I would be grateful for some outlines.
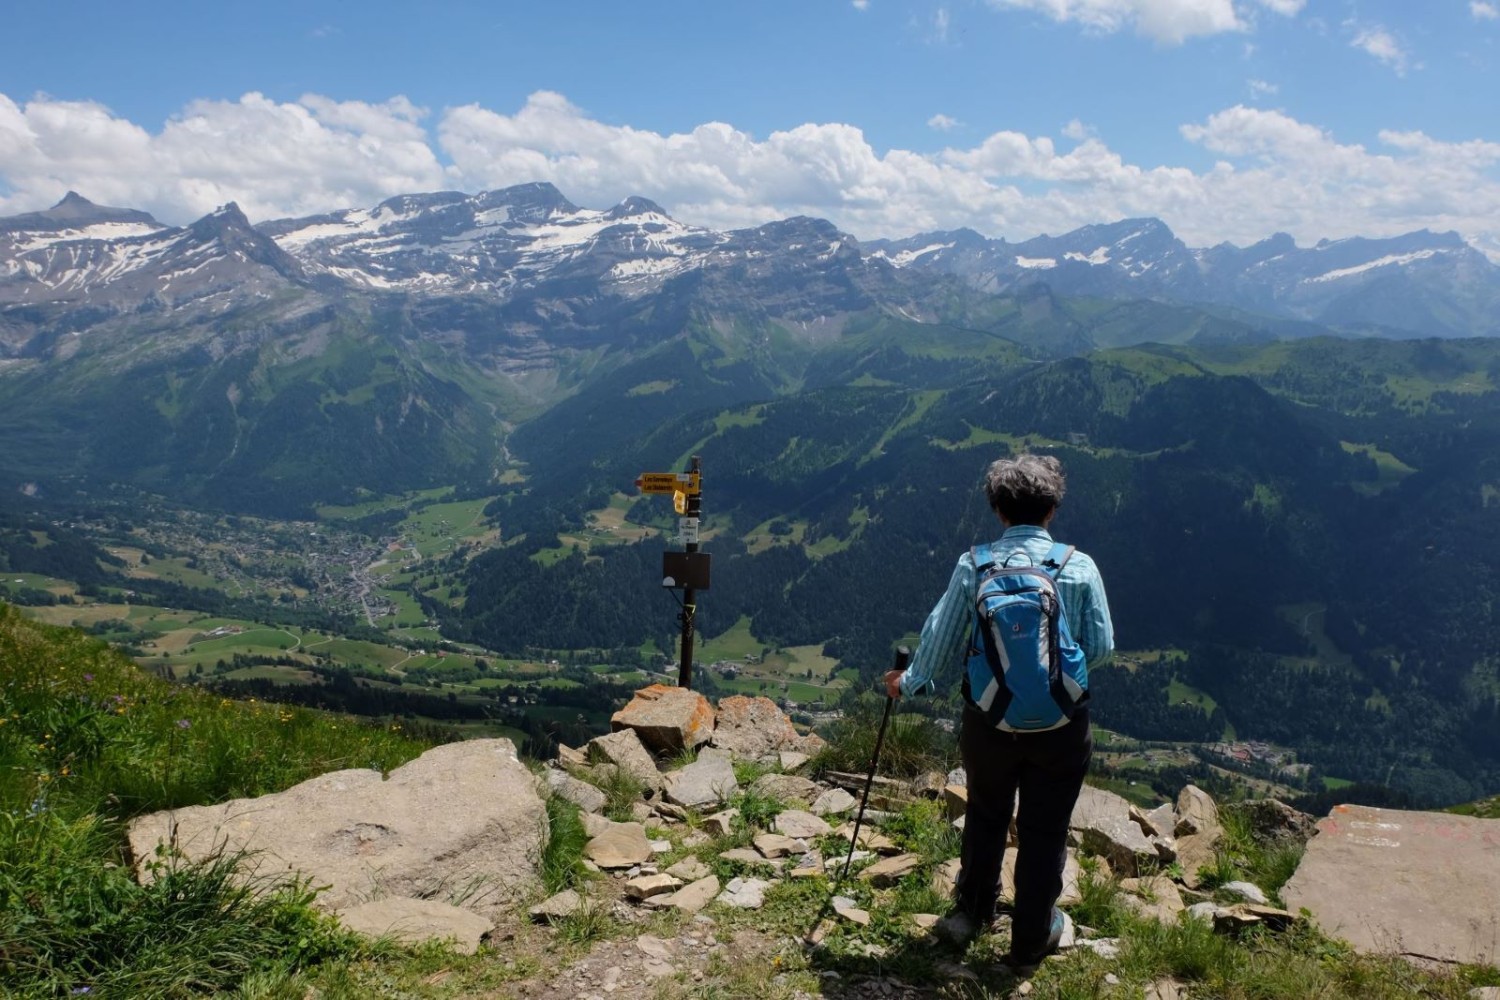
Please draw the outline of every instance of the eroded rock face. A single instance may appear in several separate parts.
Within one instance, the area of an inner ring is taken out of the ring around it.
[[[624,729],[632,729],[647,749],[658,756],[670,756],[701,745],[709,740],[714,731],[715,712],[705,697],[688,689],[656,684],[637,691],[630,703],[611,717],[611,728],[617,732]]]
[[[1104,857],[1114,869],[1128,876],[1136,874],[1139,858],[1157,859],[1157,849],[1131,817],[1131,806],[1122,796],[1084,784],[1076,803],[1069,826],[1084,852]]]
[[[1292,843],[1306,843],[1316,831],[1316,819],[1276,799],[1266,798],[1235,803],[1225,807],[1225,811],[1235,813],[1248,819],[1252,831],[1259,838],[1274,841]]]
[[[729,750],[737,756],[752,759],[769,755],[784,749],[800,749],[797,745],[799,737],[788,717],[769,698],[737,695],[720,699],[717,718],[712,736],[713,745]]]
[[[172,844],[187,860],[200,860],[220,850],[248,852],[246,872],[264,875],[296,872],[327,889],[318,895],[317,905],[335,911],[385,897],[449,899],[461,895],[464,908],[492,917],[538,885],[536,865],[549,834],[545,807],[532,774],[518,761],[513,743],[503,738],[444,744],[391,772],[388,778],[373,770],[346,770],[318,776],[279,793],[210,806],[163,811],[137,818],[127,830],[131,849],[141,871],[161,844]]]
[[[1309,910],[1323,930],[1346,939],[1357,949],[1367,953],[1398,953],[1450,962],[1492,964],[1500,959],[1500,822],[1445,813],[1403,811],[1341,804],[1317,824],[1317,829],[1295,874],[1280,891],[1289,911]]]

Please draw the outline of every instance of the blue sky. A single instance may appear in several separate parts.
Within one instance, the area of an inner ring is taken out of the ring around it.
[[[0,214],[46,206],[71,187],[98,201],[142,207],[177,223],[234,199],[255,219],[371,204],[391,194],[437,188],[472,190],[535,179],[551,180],[580,205],[605,205],[633,193],[653,197],[684,221],[725,228],[798,213],[826,216],[863,238],[964,225],[1013,239],[1131,215],[1159,215],[1191,243],[1249,242],[1285,229],[1301,240],[1449,228],[1500,254],[1500,0],[834,0],[638,3],[553,1],[546,3],[12,4],[0,42]]]

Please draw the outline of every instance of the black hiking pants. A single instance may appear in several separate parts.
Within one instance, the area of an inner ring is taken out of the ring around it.
[[[1006,841],[1013,813],[1016,817],[1018,840],[1015,876],[1011,955],[1021,962],[1039,961],[1051,930],[1053,908],[1061,892],[1069,821],[1091,759],[1093,744],[1087,709],[1080,710],[1073,720],[1061,728],[1037,733],[1009,733],[992,728],[975,709],[965,708],[959,743],[967,775],[968,799],[962,846],[962,866],[957,885],[957,906],[982,924],[994,917]]]

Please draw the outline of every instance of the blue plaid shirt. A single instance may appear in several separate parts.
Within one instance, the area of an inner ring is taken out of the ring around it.
[[[902,695],[929,691],[936,673],[949,664],[962,664],[967,656],[973,626],[977,575],[971,551],[965,551],[959,558],[946,591],[925,621],[913,660],[899,682]],[[1071,635],[1084,652],[1089,669],[1107,662],[1114,650],[1113,630],[1102,579],[1091,557],[1076,549],[1056,583]],[[1001,561],[1017,549],[1025,551],[1036,565],[1041,563],[1054,543],[1049,533],[1042,527],[1018,525],[1008,528],[992,546],[993,556]]]

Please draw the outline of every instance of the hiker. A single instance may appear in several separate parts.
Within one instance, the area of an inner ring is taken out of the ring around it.
[[[931,691],[933,675],[954,663],[964,663],[965,706],[959,741],[969,790],[955,912],[940,925],[941,932],[959,944],[968,941],[994,918],[1006,838],[1019,790],[1018,845],[1009,966],[1026,976],[1058,946],[1065,920],[1055,905],[1061,891],[1069,820],[1091,759],[1092,741],[1087,704],[1087,669],[1107,661],[1113,651],[1112,627],[1102,580],[1092,558],[1054,541],[1047,529],[1064,497],[1066,479],[1055,457],[1024,454],[992,463],[985,474],[985,495],[1005,529],[998,541],[962,553],[943,596],[926,619],[911,667],[883,676],[891,698]],[[1055,579],[1061,639],[1052,654],[1061,664],[1049,674],[1045,663],[1029,672],[1040,675],[1029,703],[1023,686],[1025,659],[1046,659],[1046,642],[1038,643],[1038,626],[1023,618],[1007,620],[1003,629],[990,629],[975,605],[982,587],[992,608],[1011,600],[1005,588],[1022,579],[1035,621],[1038,590],[1050,589],[1042,574]],[[1027,646],[998,649],[1026,628],[1031,628]]]

